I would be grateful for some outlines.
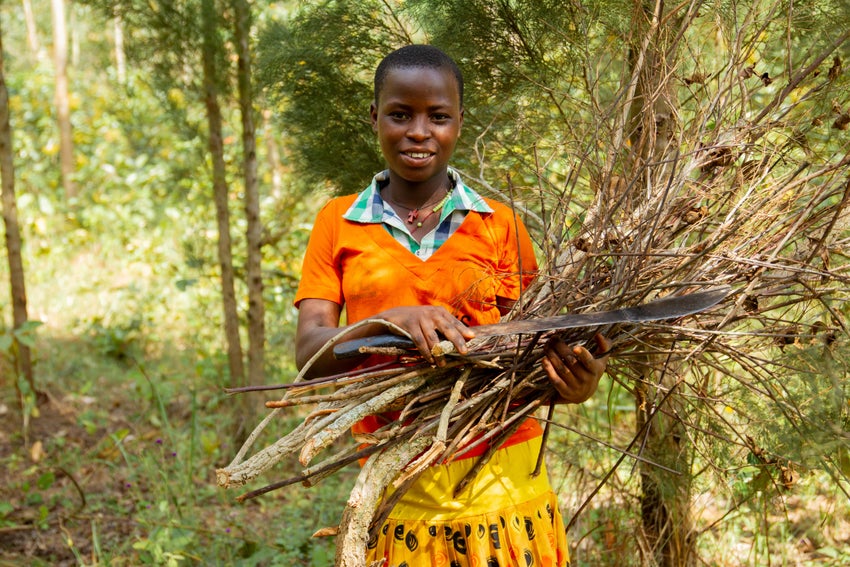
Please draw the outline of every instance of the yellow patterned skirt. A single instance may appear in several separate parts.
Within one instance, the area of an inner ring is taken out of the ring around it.
[[[433,466],[426,470],[395,507],[377,536],[368,541],[366,564],[370,565],[382,559],[384,567],[507,567],[512,566],[535,567],[563,567],[569,564],[569,555],[564,525],[544,467],[537,477],[531,476],[542,441],[538,437],[497,451],[487,465],[457,499],[452,498],[453,489],[477,461],[473,458]]]

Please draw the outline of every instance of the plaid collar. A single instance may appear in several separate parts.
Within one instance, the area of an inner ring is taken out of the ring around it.
[[[375,175],[370,185],[359,194],[343,217],[348,220],[361,223],[384,223],[384,201],[380,194],[380,189],[385,186],[389,178],[389,172],[386,170]],[[441,218],[456,210],[490,213],[494,212],[479,194],[464,184],[459,175],[454,169],[448,167],[448,174],[454,186],[451,196],[441,212]]]

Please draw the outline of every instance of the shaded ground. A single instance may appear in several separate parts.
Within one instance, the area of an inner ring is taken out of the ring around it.
[[[103,434],[90,434],[79,425],[68,406],[51,400],[39,408],[40,416],[29,420],[27,435],[30,443],[25,443],[22,432],[23,424],[17,409],[12,410],[5,403],[5,410],[0,418],[0,459],[5,464],[6,474],[0,489],[0,501],[3,505],[2,524],[0,528],[0,560],[8,564],[29,564],[37,558],[55,565],[77,565],[75,551],[84,557],[92,557],[92,519],[102,525],[102,532],[125,540],[133,532],[133,522],[128,518],[107,518],[90,505],[91,494],[109,490],[111,482],[105,463],[92,460],[70,470],[59,454],[64,450],[79,454],[97,453]]]
[[[216,434],[204,431],[193,434],[181,429],[195,423],[186,405],[164,408],[168,423],[156,428],[156,414],[139,417],[139,405],[123,400],[129,387],[117,396],[108,396],[109,390],[100,390],[101,397],[75,395],[51,396],[38,409],[38,417],[30,418],[24,439],[21,417],[15,400],[6,394],[0,403],[0,462],[5,473],[0,484],[0,565],[167,565],[171,564],[322,565],[332,560],[333,542],[309,538],[314,530],[332,523],[348,490],[337,483],[320,492],[294,487],[242,505],[233,501],[238,492],[224,492],[213,485],[213,471],[225,452],[229,457],[232,447],[222,451]]]

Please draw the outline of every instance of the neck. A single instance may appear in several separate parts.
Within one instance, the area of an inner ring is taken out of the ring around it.
[[[390,172],[389,182],[382,192],[384,196],[395,203],[405,207],[415,208],[423,206],[436,199],[437,200],[451,188],[451,181],[446,173],[431,178],[421,182],[411,182],[397,176]]]

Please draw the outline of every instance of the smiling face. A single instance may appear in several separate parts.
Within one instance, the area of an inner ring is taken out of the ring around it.
[[[382,152],[390,171],[390,183],[394,191],[405,189],[426,193],[445,187],[447,167],[460,134],[463,117],[457,80],[450,70],[430,67],[400,67],[388,71],[377,100],[371,107],[372,125],[378,136]]]

